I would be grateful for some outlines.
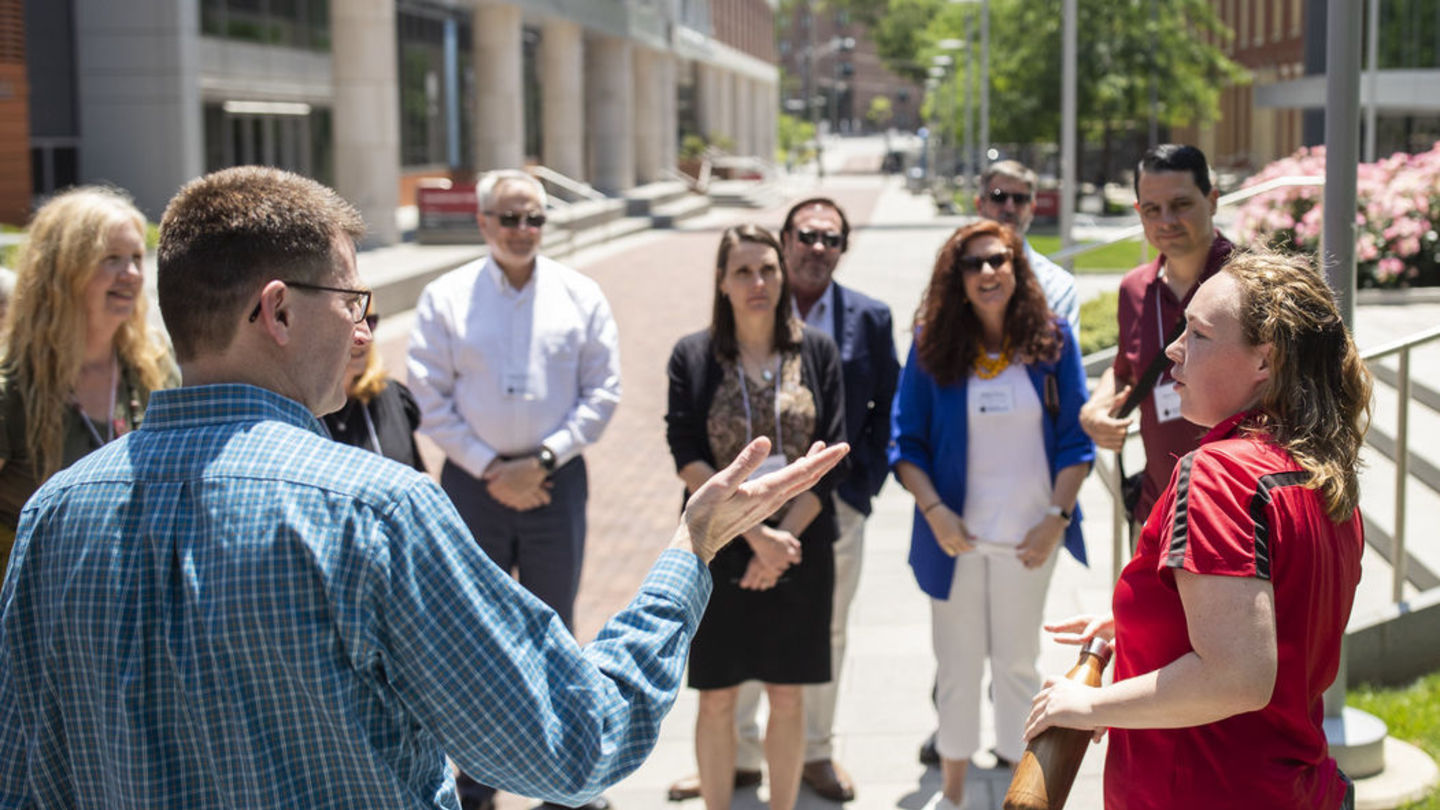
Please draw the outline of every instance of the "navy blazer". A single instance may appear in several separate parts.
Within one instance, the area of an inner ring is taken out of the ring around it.
[[[834,338],[840,352],[845,400],[845,436],[851,447],[849,476],[836,487],[839,497],[863,514],[870,515],[872,498],[879,492],[888,476],[887,446],[890,434],[890,414],[900,369],[894,342],[891,311],[887,305],[864,294],[832,282],[834,297]]]

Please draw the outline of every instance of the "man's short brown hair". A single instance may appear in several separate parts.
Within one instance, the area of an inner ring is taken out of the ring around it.
[[[322,284],[335,265],[334,241],[340,234],[357,241],[365,229],[359,212],[329,187],[299,175],[267,167],[243,166],[218,171],[187,183],[168,204],[160,226],[157,281],[159,306],[179,360],[183,363],[205,353],[224,351],[233,339],[237,323],[265,283],[276,278]]]

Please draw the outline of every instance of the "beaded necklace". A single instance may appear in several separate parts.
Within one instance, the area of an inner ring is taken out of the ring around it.
[[[983,350],[977,354],[974,363],[974,373],[978,378],[986,380],[993,379],[1006,369],[1010,363],[1010,346],[1008,336],[1002,344],[1002,348],[998,357],[992,358]]]

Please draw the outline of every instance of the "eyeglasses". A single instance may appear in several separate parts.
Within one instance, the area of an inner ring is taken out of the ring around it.
[[[537,229],[541,228],[547,223],[547,217],[544,213],[523,214],[516,212],[507,212],[501,213],[488,210],[483,214],[496,217],[502,227],[510,229],[518,228],[523,220],[525,226]]]
[[[994,203],[1001,206],[1005,205],[1008,201],[1013,200],[1017,206],[1023,206],[1031,202],[1033,195],[1027,192],[1007,192],[1001,189],[996,188],[989,191],[989,199]]]
[[[825,247],[831,249],[838,249],[843,244],[843,236],[840,232],[828,231],[823,232],[809,229],[798,229],[795,236],[803,245],[812,246],[822,240]]]
[[[370,331],[374,332],[378,325],[380,317],[377,313],[371,313],[366,315],[363,319]]]
[[[369,317],[375,317],[378,324],[378,316],[366,316],[373,291],[365,290],[357,290],[310,284],[302,282],[280,279],[282,283],[300,290],[332,292],[350,296],[345,302],[353,322],[357,324],[365,320],[372,330],[375,326],[369,322]],[[257,302],[248,319],[252,323],[256,321],[261,311],[261,302]]]
[[[957,266],[965,273],[975,273],[980,271],[983,265],[987,264],[993,269],[997,271],[1009,261],[1011,257],[1010,252],[998,252],[984,257],[965,255],[958,257],[956,261]]]

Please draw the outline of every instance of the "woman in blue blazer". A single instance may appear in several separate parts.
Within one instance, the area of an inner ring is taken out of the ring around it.
[[[1077,419],[1088,394],[1079,352],[1067,323],[1051,314],[1026,258],[1021,239],[1004,224],[986,221],[957,230],[941,250],[916,317],[915,336],[893,408],[889,462],[916,503],[909,560],[921,589],[932,598],[932,636],[937,658],[938,749],[943,765],[942,810],[962,804],[966,765],[979,746],[980,684],[984,660],[991,659],[998,755],[1015,763],[1024,751],[1022,735],[1031,700],[1042,684],[1037,662],[1045,595],[1061,542],[1083,564],[1086,556],[1074,502],[1094,457],[1094,446]]]

